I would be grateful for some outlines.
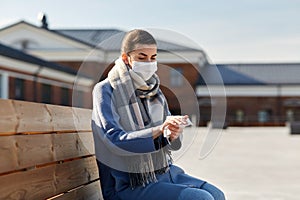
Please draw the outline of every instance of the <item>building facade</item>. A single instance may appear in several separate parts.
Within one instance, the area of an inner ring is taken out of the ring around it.
[[[68,106],[72,105],[72,98],[73,84],[77,77],[76,71],[65,66],[50,62],[44,60],[28,54],[22,51],[0,44],[0,97],[3,98],[46,103],[51,104],[64,105]],[[81,92],[88,91],[93,81],[87,77],[80,77],[81,81],[79,87]],[[77,106],[85,106],[84,104]]]
[[[287,122],[300,121],[300,68],[300,63],[238,64],[223,64],[213,65],[208,62],[204,51],[198,48],[192,48],[188,46],[157,39],[158,45],[158,72],[161,82],[161,87],[168,100],[169,106],[172,114],[187,114],[195,116],[198,125],[207,125],[212,119],[213,112],[219,120],[223,114],[225,123],[230,126],[258,126],[283,125]],[[0,92],[1,98],[6,98],[82,107],[87,108],[92,108],[92,90],[94,85],[105,78],[116,60],[120,55],[121,42],[126,32],[116,29],[50,29],[46,26],[38,26],[22,21],[0,29],[1,56],[0,65]]]
[[[79,101],[78,105],[87,108],[91,108],[92,104],[91,94],[94,85],[98,82],[106,77],[109,70],[113,65],[115,60],[120,56],[120,49],[122,40],[126,32],[115,29],[59,29],[51,30],[44,26],[41,27],[21,21],[4,28],[0,30],[0,42],[7,46],[12,47],[28,54],[58,65],[66,66],[70,69],[76,71],[76,76],[88,77],[94,81],[89,88],[80,86],[81,90],[77,92],[79,97],[75,97],[72,91],[72,100]],[[195,94],[195,89],[199,74],[199,69],[207,63],[205,54],[201,49],[193,48],[158,39],[158,59],[159,67],[158,74],[161,80],[161,87],[168,100],[170,109],[173,114],[182,114],[197,115],[198,109],[194,102],[198,100]],[[57,104],[61,95],[65,95],[65,92],[60,95],[56,95],[52,94],[36,94],[37,98],[47,98],[43,96],[51,96],[55,101],[50,102]],[[8,90],[12,92],[14,81],[9,81],[10,86]],[[78,84],[74,80],[73,87],[77,88]],[[28,95],[28,91],[22,90],[24,95]],[[23,99],[32,101],[33,99],[28,97]],[[15,98],[15,96],[11,95],[7,98]],[[187,106],[189,104],[194,106]]]
[[[215,104],[211,101],[212,97],[216,99],[225,94],[227,107],[226,114],[226,124],[230,126],[280,126],[284,125],[288,122],[300,121],[300,63],[264,63],[260,64],[230,64],[211,66],[207,66],[203,68],[201,75],[206,77],[206,82],[202,79],[198,81],[197,92],[200,104],[200,110],[203,110],[204,116],[200,122],[203,125],[209,121],[210,111]],[[220,73],[223,83],[216,82],[213,77],[216,76],[210,68],[214,68]],[[210,91],[207,90],[209,86]]]

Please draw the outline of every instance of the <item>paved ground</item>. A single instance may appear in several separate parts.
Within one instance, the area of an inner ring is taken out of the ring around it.
[[[187,128],[184,133],[184,149],[174,155],[176,164],[184,168],[187,173],[198,177],[208,181],[220,187],[225,193],[228,200],[300,200],[300,135],[290,135],[288,127],[248,128],[230,128],[222,132],[218,142],[215,147],[207,157],[200,159],[200,151],[204,144],[215,141],[215,137],[208,141],[205,137],[208,128]],[[215,129],[211,134],[216,134]]]

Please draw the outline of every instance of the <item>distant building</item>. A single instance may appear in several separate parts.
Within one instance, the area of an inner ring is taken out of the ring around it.
[[[94,84],[106,77],[109,70],[113,65],[114,61],[120,54],[121,41],[126,32],[115,29],[67,29],[51,30],[46,26],[40,27],[21,21],[4,28],[0,30],[0,42],[8,46],[12,47],[29,54],[59,65],[67,66],[80,74],[86,75],[92,78],[93,84],[79,96],[84,96],[82,107],[92,108],[91,92]],[[183,112],[194,116],[198,111],[197,105],[195,105],[193,99],[197,99],[194,92],[199,75],[198,69],[207,64],[205,53],[200,49],[196,49],[164,41],[158,40],[158,48],[159,54],[158,58],[159,66],[158,74],[161,80],[161,87],[169,102],[169,106],[173,114],[179,114]],[[185,108],[183,109],[179,104],[180,99],[184,99]],[[52,98],[59,98],[53,96],[52,94]],[[12,95],[8,98],[14,98]]]
[[[200,109],[199,125],[206,125],[211,119],[212,110],[220,103],[218,96],[224,95],[225,88],[227,111],[225,121],[228,126],[242,126],[249,125],[254,126],[283,125],[287,122],[300,121],[300,63],[290,64],[286,63],[272,64],[219,64],[214,67],[209,63],[203,50],[160,40],[158,40],[158,48],[159,54],[158,58],[159,66],[158,74],[161,80],[161,87],[168,100],[170,109],[173,114],[181,114],[198,115]],[[0,30],[0,90],[1,98],[8,98],[64,105],[70,105],[88,108],[92,106],[91,94],[94,84],[104,79],[111,68],[115,59],[120,55],[121,41],[126,32],[116,29],[64,29],[50,30],[46,22],[40,27],[21,21]],[[216,80],[216,69],[223,81]]]
[[[81,81],[78,88],[82,91],[88,91],[93,81],[87,77],[77,77],[77,72],[68,67],[51,62],[49,62],[31,55],[27,54],[22,51],[9,47],[0,43],[0,98],[6,98],[20,100],[39,102],[72,106],[72,96],[73,84],[75,80],[81,78]]]
[[[229,126],[256,126],[283,125],[287,122],[300,121],[300,63],[267,63],[265,64],[220,64],[216,66],[223,80],[226,96],[227,103],[226,122]],[[211,109],[218,102],[210,102],[211,96],[218,97],[221,93],[223,85],[215,81],[215,71],[213,71],[211,66],[207,65],[201,69],[201,77],[206,76],[206,83],[200,76],[196,92],[199,99],[200,112],[202,110],[202,116],[200,123],[205,125],[209,120]],[[209,85],[211,90],[209,94],[206,86]]]

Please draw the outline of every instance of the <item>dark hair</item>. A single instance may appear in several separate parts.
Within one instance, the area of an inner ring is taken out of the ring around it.
[[[148,32],[140,29],[135,29],[126,33],[126,34],[123,39],[121,49],[121,53],[126,53],[126,54],[136,49],[136,45],[139,44],[153,45],[157,45],[156,41],[152,35]]]

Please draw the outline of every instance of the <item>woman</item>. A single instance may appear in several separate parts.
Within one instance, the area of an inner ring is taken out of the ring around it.
[[[170,200],[225,200],[224,194],[216,187],[208,183],[185,174],[182,169],[172,164],[171,150],[178,150],[181,146],[180,135],[187,124],[188,116],[170,116],[166,100],[159,87],[159,80],[156,74],[157,68],[156,58],[157,54],[157,44],[152,35],[143,30],[132,30],[126,34],[122,42],[121,57],[117,59],[114,66],[108,74],[108,78],[96,85],[93,91],[93,111],[92,124],[97,160],[101,182],[102,193],[105,200],[117,200],[121,199],[128,200],[151,200],[155,199]]]

